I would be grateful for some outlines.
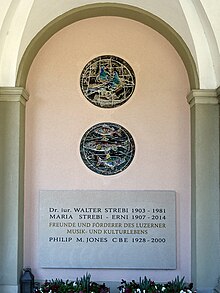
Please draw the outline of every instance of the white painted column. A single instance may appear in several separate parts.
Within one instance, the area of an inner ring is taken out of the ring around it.
[[[23,212],[24,180],[24,153],[25,105],[28,98],[28,93],[22,88],[14,88],[2,87],[0,90],[0,293],[15,293],[19,292],[19,283],[23,262]]]
[[[193,90],[187,98],[191,108],[191,119],[192,169],[192,206],[191,210],[192,222],[192,280],[197,288],[198,292],[212,292],[218,281],[220,264],[220,234],[219,225],[220,221],[219,188],[219,106],[216,90]]]

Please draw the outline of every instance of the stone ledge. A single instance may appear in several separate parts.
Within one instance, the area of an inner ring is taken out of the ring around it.
[[[29,94],[24,88],[20,87],[0,87],[0,102],[19,102],[25,105],[29,98]]]
[[[187,96],[187,100],[191,107],[192,107],[196,104],[211,104],[215,105],[219,103],[218,98],[218,89],[206,89],[202,90],[192,90]],[[220,95],[220,92],[219,93]]]

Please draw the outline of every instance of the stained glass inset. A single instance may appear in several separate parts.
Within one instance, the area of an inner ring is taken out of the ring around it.
[[[135,85],[135,77],[134,72],[130,65],[124,60],[118,57],[110,55],[98,56],[100,57],[95,58],[88,63],[86,65],[81,73],[80,82],[81,89],[85,97],[93,104],[100,107],[105,108],[112,108],[117,107],[123,104],[130,98],[134,91]]]
[[[95,172],[99,174],[106,175],[113,175],[118,173],[122,171],[127,168],[130,164],[134,156],[135,150],[135,146],[134,141],[130,133],[123,127],[117,124],[113,123],[100,123],[95,125],[86,131],[81,140],[80,147],[80,153],[83,161],[88,168]]]

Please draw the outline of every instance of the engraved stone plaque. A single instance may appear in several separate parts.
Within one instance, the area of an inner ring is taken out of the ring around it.
[[[98,191],[94,190],[86,191],[80,190],[78,191],[40,191],[40,210],[39,215],[40,235],[39,239],[40,249],[39,253],[40,261],[40,266],[46,268],[103,268],[138,269],[176,269],[176,224],[175,191]]]

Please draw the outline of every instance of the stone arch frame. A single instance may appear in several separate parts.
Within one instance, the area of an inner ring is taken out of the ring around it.
[[[179,34],[169,25],[158,17],[142,9],[130,5],[111,3],[105,3],[103,4],[92,4],[73,9],[56,18],[44,27],[33,39],[27,48],[22,58],[18,69],[16,81],[16,86],[25,88],[28,73],[31,65],[37,53],[47,40],[54,34],[63,28],[75,22],[88,18],[102,16],[116,16],[131,19],[142,23],[152,28],[162,35],[171,43],[178,53],[184,63],[189,79],[190,89],[199,89],[199,80],[195,62],[189,49]]]
[[[219,238],[220,233],[219,228],[219,119],[218,98],[220,94],[219,88],[211,90],[199,90],[199,79],[195,62],[189,49],[181,37],[173,28],[156,16],[146,11],[133,6],[113,3],[87,5],[73,9],[56,18],[48,24],[33,38],[22,57],[18,70],[15,88],[1,88],[0,99],[10,111],[13,110],[15,115],[10,120],[14,125],[13,132],[8,143],[16,153],[17,163],[8,164],[11,173],[19,177],[17,183],[10,187],[11,182],[6,180],[6,193],[3,185],[3,202],[7,200],[18,203],[15,208],[14,216],[10,218],[10,224],[17,223],[16,232],[12,236],[10,229],[6,232],[4,240],[0,240],[0,244],[7,245],[8,241],[14,243],[3,250],[2,264],[0,264],[0,271],[5,271],[0,279],[0,292],[5,293],[11,293],[18,292],[20,275],[22,267],[23,243],[23,222],[24,150],[24,134],[25,104],[28,99],[28,94],[25,89],[28,73],[31,65],[39,50],[51,36],[66,26],[82,19],[101,16],[116,16],[131,19],[142,23],[152,28],[165,37],[173,46],[181,58],[187,71],[191,92],[187,98],[191,108],[192,158],[192,206],[191,210],[192,218],[192,280],[201,292],[211,292],[217,281],[217,277],[220,275],[219,260],[220,251]],[[6,146],[2,154],[9,160],[10,154]],[[0,215],[0,219],[8,223],[9,218]],[[212,249],[210,252],[210,238],[212,238]],[[10,210],[10,202],[6,205],[6,209]],[[4,231],[8,227],[2,227],[0,231]],[[14,257],[7,258],[8,253]],[[213,159],[212,155],[213,151],[216,155]],[[203,212],[203,218],[199,217]],[[203,227],[207,228],[205,233]],[[210,194],[207,200],[207,193]],[[211,175],[208,173],[212,169]]]

